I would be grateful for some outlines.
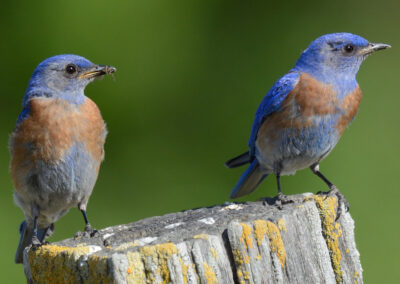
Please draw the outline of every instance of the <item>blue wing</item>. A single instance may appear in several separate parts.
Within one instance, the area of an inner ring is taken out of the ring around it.
[[[262,101],[257,110],[253,124],[251,133],[249,141],[250,152],[249,153],[250,157],[253,157],[255,153],[255,143],[260,126],[264,119],[269,115],[274,112],[280,110],[282,102],[293,89],[297,83],[299,79],[299,73],[292,71],[281,77],[273,86],[268,92]]]

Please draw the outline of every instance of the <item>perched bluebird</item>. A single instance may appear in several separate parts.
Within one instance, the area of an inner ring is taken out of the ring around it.
[[[16,126],[10,138],[9,145],[11,157],[10,169],[15,190],[14,195],[14,201],[23,210],[25,218],[20,227],[20,239],[15,258],[15,263],[21,263],[24,248],[30,245],[39,246],[54,230],[54,223],[68,212],[70,208],[77,206],[82,213],[86,224],[84,231],[86,235],[90,235],[94,232],[87,218],[86,209],[87,204],[98,175],[99,168],[104,156],[104,145],[107,132],[105,123],[96,104],[84,94],[85,87],[97,77],[115,72],[115,67],[96,65],[84,58],[76,55],[58,55],[45,60],[37,66],[31,78],[23,100],[23,109],[18,118]]]
[[[280,176],[293,174],[298,170],[308,167],[329,186],[331,192],[343,198],[337,189],[319,170],[319,163],[330,153],[337,143],[345,129],[354,118],[358,110],[362,95],[361,90],[356,80],[356,75],[363,60],[369,55],[378,50],[389,48],[387,44],[369,42],[360,36],[348,33],[335,33],[321,36],[311,43],[307,49],[303,52],[293,68],[276,82],[266,95],[257,110],[253,124],[249,141],[249,151],[225,163],[228,168],[233,168],[249,163],[251,164],[242,175],[231,193],[231,198],[241,197],[254,191],[269,174],[274,173],[277,179],[278,199],[285,200],[281,189]]]

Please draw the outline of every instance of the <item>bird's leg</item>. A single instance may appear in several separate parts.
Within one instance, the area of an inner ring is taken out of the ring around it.
[[[277,182],[278,192],[278,196],[283,196],[281,188],[280,175],[280,173],[277,173],[276,176]]]
[[[317,163],[311,166],[310,167],[311,171],[320,178],[327,184],[330,189],[330,192],[328,193],[335,193],[332,191],[337,191],[338,193],[338,190],[335,185],[328,180],[320,171],[319,168],[319,164]]]
[[[31,240],[32,247],[40,247],[42,244],[39,239],[38,236],[38,231],[37,226],[38,220],[38,216],[34,216],[33,227],[32,239]]]
[[[338,205],[337,219],[339,218],[342,212],[341,205],[342,204],[344,204],[345,210],[346,212],[349,211],[349,203],[344,196],[333,183],[332,183],[320,172],[318,163],[317,163],[310,166],[311,171],[320,178],[327,184],[330,189],[326,194],[329,195],[336,195],[338,199],[339,207]]]
[[[95,236],[98,231],[95,229],[93,229],[88,219],[86,211],[86,205],[82,204],[81,203],[78,207],[79,209],[82,213],[85,223],[85,227],[83,233],[79,232],[74,236],[76,237],[80,237],[82,236],[87,237],[91,237]]]
[[[54,232],[55,228],[55,224],[53,223],[51,224],[50,225],[50,226],[46,228],[44,236],[44,240],[45,239],[51,236]]]
[[[46,228],[44,232],[42,244],[45,245],[46,245],[50,243],[45,240],[50,237],[54,232],[55,226],[53,222],[51,225],[50,223],[50,226]]]
[[[294,201],[290,199],[290,198],[282,193],[280,177],[281,177],[279,172],[278,172],[275,174],[276,176],[278,191],[277,201],[278,201],[280,207],[284,204],[291,203]]]
[[[85,227],[84,231],[89,233],[93,232],[91,231],[93,230],[91,225],[88,219],[87,215],[86,210],[81,210],[85,223]]]

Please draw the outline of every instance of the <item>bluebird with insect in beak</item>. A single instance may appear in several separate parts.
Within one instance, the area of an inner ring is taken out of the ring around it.
[[[293,174],[297,171],[308,167],[329,186],[331,193],[337,194],[339,199],[344,201],[344,197],[339,192],[333,183],[328,180],[320,171],[319,164],[335,147],[344,131],[357,113],[362,96],[360,88],[356,80],[356,74],[365,58],[376,51],[389,48],[388,44],[372,43],[357,35],[346,33],[335,33],[321,36],[311,43],[307,49],[303,52],[293,68],[276,82],[266,95],[257,110],[253,124],[249,141],[249,151],[227,162],[226,167],[232,168],[247,164],[251,164],[242,175],[231,193],[231,198],[236,198],[252,193],[269,174],[275,174],[277,180],[278,198],[284,202],[286,198],[282,193],[280,179],[282,175]]]
[[[96,181],[101,163],[104,157],[104,145],[107,132],[105,123],[96,104],[84,94],[85,87],[96,78],[117,71],[114,67],[96,65],[81,56],[73,55],[58,55],[47,59],[40,63],[34,71],[23,99],[23,108],[9,142],[11,158],[10,168],[13,184],[15,188],[14,197],[15,203],[24,211],[25,219],[20,226],[20,239],[15,258],[15,263],[21,263],[24,249],[29,245],[40,246],[46,237],[50,236],[54,230],[54,223],[69,211],[73,207],[78,207],[83,215],[85,223],[84,236],[91,236],[95,231],[90,225],[86,212],[87,203]]]

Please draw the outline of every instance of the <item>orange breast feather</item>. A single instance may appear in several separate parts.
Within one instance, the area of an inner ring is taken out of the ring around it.
[[[297,84],[291,92],[287,96],[282,103],[281,110],[273,113],[268,116],[261,125],[259,131],[259,135],[273,138],[283,129],[302,129],[312,126],[312,117],[316,115],[327,115],[335,113],[337,109],[338,102],[336,94],[331,85],[323,84],[319,82],[306,73],[302,73]]]
[[[63,158],[65,153],[76,143],[84,143],[86,149],[91,155],[93,159],[99,161],[99,165],[104,156],[103,147],[105,140],[106,130],[105,125],[98,108],[94,102],[87,97],[84,103],[79,106],[74,105],[60,99],[35,98],[30,101],[30,112],[28,117],[17,126],[10,139],[11,163],[11,172],[15,186],[17,189],[19,177],[34,167],[38,158],[48,163],[56,163]]]

